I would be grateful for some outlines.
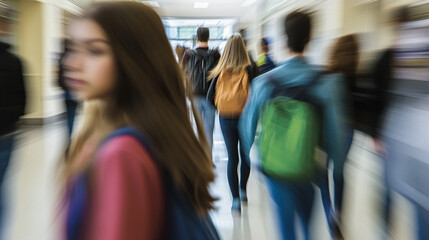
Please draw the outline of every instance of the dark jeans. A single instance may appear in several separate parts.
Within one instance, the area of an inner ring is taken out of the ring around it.
[[[226,146],[228,155],[228,167],[227,165],[228,180],[230,188],[233,198],[239,198],[239,192],[238,175],[237,170],[239,162],[239,152],[240,152],[241,162],[241,169],[240,188],[246,191],[246,187],[250,172],[250,162],[240,145],[240,151],[238,149],[238,144],[240,140],[239,132],[238,128],[239,118],[233,118],[219,117],[220,125]]]
[[[385,192],[384,193],[384,200],[382,208],[382,212],[383,222],[385,230],[390,231],[391,225],[391,218],[392,208],[391,210],[392,204],[392,190],[388,181],[389,176],[390,177],[391,173],[389,172],[388,165],[386,162],[386,159],[383,159],[384,161],[383,165],[384,169],[383,175],[384,179]]]
[[[70,92],[66,91],[65,94],[65,100],[67,119],[67,124],[69,136],[73,135],[72,134],[74,123],[76,110],[78,105],[78,102],[72,99]]]
[[[267,177],[268,188],[272,198],[276,205],[277,209],[278,224],[281,234],[281,239],[286,240],[293,240],[297,239],[296,234],[295,217],[295,213],[297,214],[302,225],[304,233],[304,239],[306,240],[310,239],[309,232],[309,224],[311,217],[315,192],[312,183],[294,183]]]
[[[429,240],[429,210],[426,209],[420,206],[416,206],[417,214],[417,218],[418,240]]]
[[[329,226],[332,227],[332,221],[331,214],[334,210],[338,210],[340,215],[342,208],[343,203],[344,181],[344,175],[343,171],[345,162],[347,157],[343,161],[337,162],[333,162],[333,171],[334,193],[334,201],[331,200],[329,188],[329,179],[327,170],[322,173],[318,182],[318,185],[320,188],[322,196],[322,202],[324,207],[325,213]],[[353,129],[349,129],[346,142],[346,153],[350,150],[353,140],[354,133]],[[328,157],[327,166],[329,163],[329,155]],[[332,206],[332,201],[334,204],[334,206]]]
[[[15,135],[11,134],[9,135],[0,137],[0,239],[4,226],[4,217],[6,208],[4,208],[4,203],[5,199],[3,191],[3,184],[4,180],[10,161],[13,149],[14,140],[14,136]]]

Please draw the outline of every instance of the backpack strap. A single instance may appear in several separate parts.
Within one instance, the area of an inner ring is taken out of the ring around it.
[[[207,51],[206,51],[199,49],[194,49],[191,51],[193,51],[195,55],[203,58],[208,58],[210,55],[212,51],[210,49]]]
[[[153,155],[151,149],[149,142],[145,136],[138,130],[132,127],[124,127],[117,130],[107,137],[103,142],[104,143],[116,137],[123,136],[130,136],[136,138],[146,149],[160,168],[163,178],[165,191],[165,195],[168,199],[166,202],[166,217],[169,221],[165,223],[167,228],[171,228],[173,223],[176,228],[178,223],[174,217],[181,212],[176,208],[185,208],[184,212],[189,213],[189,215],[185,216],[186,220],[191,221],[195,224],[200,224],[194,228],[200,228],[205,231],[205,237],[210,237],[210,239],[216,240],[220,239],[211,219],[209,215],[205,216],[199,216],[192,214],[193,210],[192,205],[189,204],[189,199],[178,189],[170,176],[166,172],[166,171]],[[170,233],[165,233],[164,239],[176,239],[177,236],[170,236]],[[184,230],[187,223],[182,221],[182,226]],[[185,218],[181,216],[180,220]],[[171,205],[173,201],[175,205]],[[197,219],[189,219],[195,217]]]
[[[169,230],[174,227],[175,231],[167,231],[162,239],[176,239],[177,236],[171,234],[183,234],[184,231],[189,230],[184,227],[189,223],[182,220],[192,221],[194,228],[199,228],[205,233],[205,238],[197,238],[200,239],[211,239],[216,240],[220,239],[209,215],[205,216],[198,216],[197,214],[193,214],[192,206],[187,198],[175,185],[171,178],[166,172],[166,171],[152,153],[149,142],[145,136],[138,129],[131,127],[124,127],[115,131],[103,140],[100,146],[102,146],[114,138],[121,136],[130,136],[136,138],[149,153],[155,162],[159,167],[163,178],[166,197],[166,226]],[[88,202],[87,195],[88,190],[86,184],[87,178],[85,175],[78,179],[79,180],[72,196],[71,202],[74,211],[69,212],[67,223],[67,240],[78,240],[78,239],[82,224],[82,218],[85,211],[86,203]],[[185,217],[183,213],[189,213]],[[182,239],[190,239],[188,238],[179,238]],[[178,220],[183,224],[179,224]]]
[[[89,180],[90,174],[90,170],[88,170],[93,167],[93,162],[89,169],[77,177],[74,183],[74,186],[69,194],[69,206],[67,220],[66,230],[67,240],[77,240],[82,227],[82,219],[86,210],[88,202],[88,190],[87,183]],[[114,138],[119,136],[128,135],[133,137],[137,139],[147,150],[153,158],[149,143],[145,137],[137,130],[131,127],[125,127],[117,130],[111,134],[101,142],[99,149],[104,145],[110,140]]]
[[[166,172],[166,170],[163,166],[155,156],[149,141],[142,132],[133,127],[127,126],[128,127],[123,127],[115,131],[103,140],[101,145],[99,146],[102,146],[110,140],[120,136],[130,136],[136,139],[143,146],[155,163],[159,168],[162,174],[164,181],[168,179],[169,180],[171,180]]]
[[[132,127],[124,127],[115,131],[102,141],[102,142],[101,146],[108,142],[108,141],[112,139],[120,136],[127,135],[131,136],[135,138],[152,154],[150,149],[151,149],[148,141],[142,133],[136,129]]]

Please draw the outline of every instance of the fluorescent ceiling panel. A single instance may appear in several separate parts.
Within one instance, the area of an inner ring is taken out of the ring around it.
[[[155,1],[142,1],[142,3],[149,5],[153,7],[160,7],[159,3]]]
[[[249,6],[257,1],[255,0],[246,0],[243,4],[242,2],[242,6]]]
[[[208,8],[209,4],[209,2],[195,2],[194,4],[194,8]]]

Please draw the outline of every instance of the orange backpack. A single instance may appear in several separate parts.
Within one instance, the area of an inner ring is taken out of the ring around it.
[[[244,69],[238,73],[233,74],[227,71],[222,71],[218,79],[216,86],[215,104],[218,110],[220,115],[237,116],[241,114],[247,101],[250,85],[247,71]]]

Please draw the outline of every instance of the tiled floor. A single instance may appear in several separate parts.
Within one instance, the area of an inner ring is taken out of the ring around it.
[[[10,208],[7,229],[4,240],[54,240],[59,239],[59,231],[60,221],[56,217],[58,205],[60,171],[59,167],[60,155],[64,144],[65,130],[60,123],[38,128],[23,129],[16,149],[4,191],[9,193]],[[217,123],[215,129],[215,144],[213,154],[217,169],[217,179],[212,188],[213,194],[220,198],[216,205],[218,209],[211,215],[223,239],[228,240],[266,240],[277,239],[277,227],[273,212],[273,205],[264,184],[263,178],[253,167],[248,184],[248,192],[249,202],[247,207],[243,207],[241,216],[232,216],[230,210],[231,200],[226,175],[226,163],[227,159],[222,137]],[[365,136],[356,134],[355,141],[349,156],[349,161],[345,169],[346,177],[344,229],[345,238],[352,240],[380,239],[379,220],[379,209],[383,188],[380,182],[381,174],[380,160],[367,150],[371,142]],[[412,220],[413,212],[408,203],[400,197],[395,197],[395,203],[394,239],[402,240],[413,239],[412,230],[414,225]],[[319,193],[317,193],[312,223],[312,238],[319,240],[330,239],[323,213]]]

